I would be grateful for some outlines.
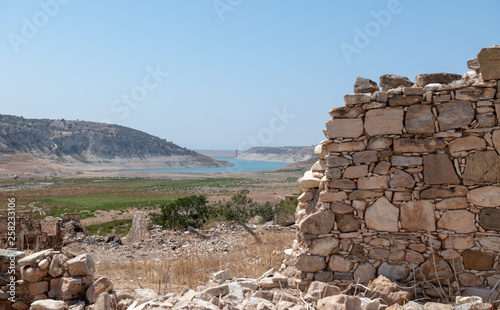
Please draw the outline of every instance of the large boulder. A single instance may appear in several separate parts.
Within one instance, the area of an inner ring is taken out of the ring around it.
[[[92,258],[89,254],[85,253],[78,256],[72,259],[68,260],[68,262],[67,262],[70,275],[73,276],[80,276],[93,275],[95,272],[95,264]]]
[[[401,305],[411,300],[413,296],[409,290],[405,290],[387,278],[385,276],[381,275],[371,282],[368,287],[369,289],[367,292],[367,297],[374,299],[376,298],[380,298],[388,305],[398,304]]]
[[[477,58],[479,63],[480,70],[483,80],[500,79],[500,46],[495,46],[488,48],[483,48],[479,53]]]

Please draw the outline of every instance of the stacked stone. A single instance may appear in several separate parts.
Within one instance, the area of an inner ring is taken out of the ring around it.
[[[342,285],[354,282],[366,283],[382,274],[395,281],[441,284],[447,286],[451,283],[454,288],[474,286],[494,286],[500,279],[500,94],[500,46],[482,49],[477,58],[468,62],[471,71],[462,76],[448,73],[418,74],[414,83],[405,77],[388,74],[380,77],[381,92],[376,82],[358,77],[353,94],[344,96],[345,107],[334,108],[329,112],[333,119],[326,121],[326,139],[314,149],[319,159],[299,182],[304,193],[300,196],[295,220],[299,229],[295,246],[298,253],[296,267],[303,272],[302,286],[316,280]]]
[[[94,261],[87,253],[71,258],[59,252],[48,249],[25,257],[18,260],[16,266],[18,271],[16,275],[21,278],[16,281],[16,291],[15,302],[5,301],[2,309],[54,309],[79,309],[116,309],[119,298],[114,295],[112,282],[106,278],[94,279],[95,267]]]

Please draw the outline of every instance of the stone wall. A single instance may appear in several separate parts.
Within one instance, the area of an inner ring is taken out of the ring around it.
[[[482,49],[477,58],[468,61],[469,72],[462,76],[448,73],[418,74],[414,84],[406,77],[389,74],[381,76],[379,85],[373,81],[359,77],[354,87],[354,94],[344,96],[344,106],[332,109],[324,131],[326,138],[314,149],[319,159],[299,182],[304,193],[300,196],[296,216],[298,232],[295,248],[297,255],[296,267],[303,272],[302,284],[317,280],[346,285],[355,281],[366,283],[382,274],[395,281],[440,284],[455,289],[472,286],[494,286],[500,279],[500,94],[500,46]]]

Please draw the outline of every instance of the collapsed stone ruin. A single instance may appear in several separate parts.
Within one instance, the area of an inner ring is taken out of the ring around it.
[[[465,287],[494,287],[500,280],[500,46],[482,49],[477,58],[468,61],[469,72],[462,75],[446,73],[418,74],[413,83],[406,77],[389,74],[381,76],[379,85],[373,81],[357,77],[353,95],[344,95],[344,106],[328,111],[332,118],[326,122],[325,139],[316,147],[315,152],[319,159],[298,182],[304,193],[300,196],[296,216],[298,231],[295,248],[298,257],[295,266],[302,271],[302,285],[318,280],[345,286],[353,282],[367,283],[381,274],[395,281],[417,285],[432,296],[439,296],[439,286],[456,293]]]
[[[27,250],[38,251],[46,249],[51,249],[60,250],[66,239],[72,237],[79,232],[84,233],[85,229],[83,225],[80,221],[80,213],[64,214],[59,218],[49,216],[39,221],[28,218],[17,218],[15,228],[16,234],[15,247],[9,244],[8,216],[0,217],[0,249],[14,248],[20,251]]]

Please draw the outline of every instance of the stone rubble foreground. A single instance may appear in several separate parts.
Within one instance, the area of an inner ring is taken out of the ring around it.
[[[95,276],[95,263],[90,255],[84,254],[71,258],[57,251],[49,249],[24,257],[20,254],[18,264],[22,277],[16,289],[16,302],[12,304],[1,302],[2,309],[63,310],[103,310],[182,309],[214,310],[251,309],[257,310],[272,309],[281,310],[290,309],[294,310],[317,309],[373,310],[384,309],[444,309],[467,310],[492,309],[492,304],[484,303],[482,297],[458,297],[453,305],[434,303],[420,304],[409,300],[412,296],[411,290],[399,286],[382,275],[367,286],[351,287],[342,292],[338,286],[318,281],[313,281],[305,292],[289,287],[295,283],[294,279],[273,270],[268,271],[258,279],[242,278],[232,278],[230,270],[223,270],[213,274],[209,283],[194,290],[186,287],[180,294],[172,293],[160,297],[152,289],[136,289],[133,295],[114,290],[112,281],[108,278]],[[3,258],[10,253],[1,253]]]

